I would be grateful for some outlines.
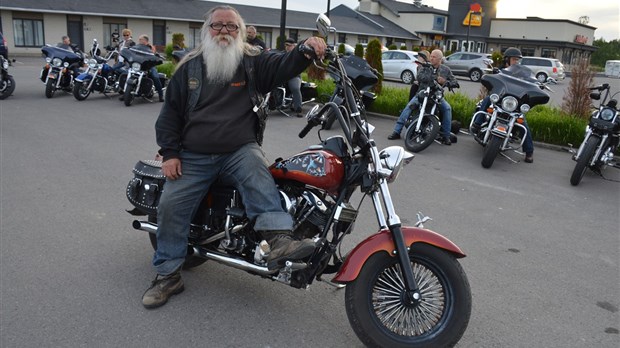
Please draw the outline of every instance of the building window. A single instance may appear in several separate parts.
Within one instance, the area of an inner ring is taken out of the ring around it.
[[[114,46],[118,44],[118,42],[113,42],[112,38],[113,34],[115,38],[122,38],[121,34],[123,29],[127,27],[126,21],[119,20],[115,21],[114,20],[106,21],[106,18],[104,18],[103,29],[103,47],[110,45]],[[138,39],[131,37],[136,41]]]
[[[344,33],[339,33],[338,36],[338,42],[341,43],[346,43],[346,34]]]
[[[13,19],[14,43],[16,47],[40,47],[44,45],[43,21],[35,19],[17,19]]]
[[[535,56],[535,47],[522,47],[521,50],[523,56]]]
[[[166,22],[163,20],[153,20],[153,32],[152,45],[159,46],[165,46],[166,42]]]
[[[258,31],[256,36],[260,36],[265,44],[266,48],[271,48],[272,46],[272,32],[268,31]]]
[[[290,38],[297,42],[298,40],[298,30],[296,29],[290,29],[289,32],[289,38]]]
[[[192,49],[195,48],[200,45],[201,39],[201,32],[202,24],[198,23],[190,23],[189,26],[189,37],[187,41],[185,42],[187,46],[188,47]]]
[[[542,48],[541,51],[541,57],[550,58],[556,58],[556,49],[552,48]]]
[[[358,43],[368,43],[368,36],[364,35],[358,35]]]
[[[433,30],[441,31],[445,31],[445,17],[441,16],[435,16],[434,19],[433,26]]]

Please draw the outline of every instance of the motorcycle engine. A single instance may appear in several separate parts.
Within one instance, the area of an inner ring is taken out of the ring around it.
[[[140,90],[140,94],[150,98],[152,96],[153,82],[154,81],[149,78],[143,78],[141,82]]]
[[[301,239],[306,238],[312,238],[321,232],[327,223],[330,212],[329,204],[310,191],[304,191],[300,194],[295,196],[291,196],[284,192],[280,191],[283,207],[287,212],[293,216],[294,225],[293,232],[296,237]]]

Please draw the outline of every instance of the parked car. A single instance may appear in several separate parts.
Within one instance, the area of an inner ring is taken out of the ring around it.
[[[545,82],[549,76],[559,81],[565,79],[565,73],[563,64],[557,59],[553,58],[531,57],[523,57],[520,64],[527,67],[531,69],[535,77],[541,82]]]
[[[4,56],[8,61],[8,49],[7,42],[2,33],[1,31],[0,34],[0,55]]]
[[[344,55],[346,56],[355,54],[354,53],[354,47],[348,44],[344,43]],[[338,50],[340,46],[343,43],[339,43],[335,45],[335,49]]]
[[[414,82],[417,75],[417,66],[416,62],[418,56],[417,52],[402,50],[389,50],[382,53],[382,57],[383,75],[385,79],[396,79],[401,81],[406,84],[411,84]]]
[[[449,67],[454,75],[466,76],[470,78],[471,81],[478,82],[484,74],[493,72],[491,67],[493,62],[490,54],[470,52],[457,52],[446,57],[443,64]]]

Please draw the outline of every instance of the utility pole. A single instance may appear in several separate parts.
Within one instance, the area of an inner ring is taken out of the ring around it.
[[[330,9],[330,0],[327,0],[327,10],[326,15],[329,19]]]
[[[284,51],[285,32],[286,22],[286,18],[287,0],[282,0],[281,5],[281,9],[280,30],[280,41],[277,46],[277,49]]]

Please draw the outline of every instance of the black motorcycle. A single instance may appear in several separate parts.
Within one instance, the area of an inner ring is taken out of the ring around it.
[[[373,68],[363,59],[357,56],[351,55],[339,58],[346,72],[346,79],[345,84],[355,87],[355,89],[359,94],[356,99],[358,103],[358,108],[365,110],[373,103],[377,95],[369,90],[378,82],[379,72]],[[330,72],[330,75],[335,82],[336,87],[331,96],[320,101],[327,102],[331,102],[350,111],[350,107],[344,103],[345,99],[345,90],[340,82],[341,76]],[[328,130],[331,128],[336,119],[336,115],[329,110],[326,118],[326,122],[323,123],[322,128]]]
[[[481,80],[482,85],[489,91],[490,95],[491,106],[486,110],[477,110],[472,118],[470,125],[470,131],[477,116],[485,118],[478,132],[471,131],[475,140],[485,147],[481,163],[484,168],[490,168],[499,153],[511,161],[516,162],[506,155],[505,151],[518,151],[522,146],[527,134],[527,128],[523,125],[526,114],[533,106],[546,104],[551,97],[543,89],[551,90],[546,84],[556,82],[550,77],[547,82],[541,83],[533,77],[530,69],[517,64],[501,70],[496,74],[485,74]]]
[[[150,100],[156,92],[153,80],[149,76],[150,69],[163,63],[163,58],[157,54],[141,50],[133,47],[123,48],[120,53],[129,67],[126,73],[122,74],[119,79],[119,93],[123,93],[123,101],[126,106],[130,106],[135,98],[140,97]],[[162,89],[165,90],[168,80],[165,74],[159,73],[158,77],[161,82]]]
[[[609,96],[610,90],[610,84],[605,84],[590,88],[593,91],[589,97],[594,100],[600,100],[602,91],[607,91],[598,108],[591,116],[590,121],[586,129],[584,139],[576,152],[574,152],[573,160],[577,162],[571,176],[570,181],[571,185],[575,186],[580,183],[587,169],[589,169],[602,176],[602,170],[609,165],[620,169],[620,164],[614,160],[614,152],[618,147],[620,143],[620,120],[617,100],[613,98],[620,92],[616,92],[609,100],[606,105],[605,102]]]
[[[6,99],[8,97],[12,94],[15,88],[15,81],[12,75],[9,74],[8,69],[10,65],[10,61],[0,54],[0,100]]]
[[[443,86],[438,83],[436,79],[433,79],[432,84],[417,92],[419,105],[419,108],[413,111],[405,123],[406,130],[404,140],[405,148],[413,152],[419,152],[427,148],[434,141],[440,137],[441,117],[439,106],[442,102],[444,98],[444,88],[448,88],[450,92],[455,88],[460,88],[458,82],[446,82]],[[427,68],[431,68],[430,63],[415,62]],[[456,143],[456,135],[452,134],[451,141]],[[420,53],[421,57],[426,60],[426,57]],[[458,133],[458,130],[453,130],[452,133]],[[450,129],[454,129],[453,124]]]
[[[59,47],[48,45],[42,47],[41,50],[45,56],[46,65],[41,69],[40,78],[45,85],[45,96],[51,99],[57,90],[61,90],[72,93],[74,77],[75,72],[80,67],[83,61],[84,57],[83,53],[78,50],[74,51]]]
[[[99,57],[100,51],[98,43],[94,38],[91,53],[92,58],[83,60],[87,66],[86,70],[74,79],[73,94],[78,101],[83,101],[89,96],[91,92],[97,92],[105,94],[117,91],[118,87],[116,83],[118,75],[114,72],[112,67],[107,63],[114,55],[118,53],[116,50],[109,51],[107,57]]]
[[[292,94],[286,83],[269,92],[267,99],[268,110],[272,111],[275,110],[288,117],[290,117],[287,111],[293,107],[293,99]],[[302,81],[300,89],[302,98],[302,105],[315,101],[317,98],[316,84],[311,82]]]

